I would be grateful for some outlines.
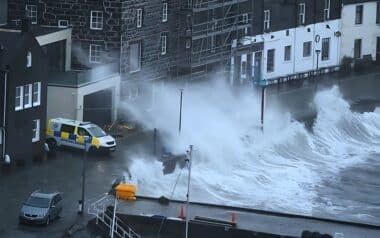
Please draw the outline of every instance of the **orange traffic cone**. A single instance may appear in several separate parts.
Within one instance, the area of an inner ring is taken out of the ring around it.
[[[232,212],[231,217],[231,221],[232,223],[236,223],[236,216],[235,212]]]
[[[179,217],[179,218],[184,219],[185,219],[184,210],[182,205],[181,207]]]

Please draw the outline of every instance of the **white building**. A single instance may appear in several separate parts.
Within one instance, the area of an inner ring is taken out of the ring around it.
[[[290,77],[290,79],[301,73],[305,73],[305,78],[307,73],[319,69],[328,68],[339,65],[339,54],[340,36],[339,32],[340,24],[340,19],[327,21],[314,24],[287,29],[275,32],[266,33],[256,37],[257,41],[264,41],[264,55],[262,65],[262,78],[270,82],[281,77]]]
[[[373,0],[367,1],[350,1],[349,3],[343,4],[342,11],[342,38],[340,56],[341,60],[345,56],[357,59],[364,57],[379,61],[380,59],[380,5],[379,1]]]

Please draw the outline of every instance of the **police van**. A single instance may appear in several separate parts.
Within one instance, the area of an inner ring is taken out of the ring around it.
[[[105,152],[111,152],[115,150],[116,146],[116,142],[114,138],[106,133],[98,126],[92,123],[73,120],[69,119],[59,118],[49,119],[47,127],[46,136],[48,147],[54,150],[56,147],[65,146],[85,150],[92,152],[98,151]]]

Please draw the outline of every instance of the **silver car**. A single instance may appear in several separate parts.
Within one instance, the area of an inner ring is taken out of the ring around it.
[[[60,214],[62,210],[62,194],[58,192],[52,193],[44,193],[37,191],[31,194],[29,198],[25,201],[21,209],[19,216],[19,220],[20,224],[29,223],[40,224],[44,224],[48,225],[52,220],[59,218]]]

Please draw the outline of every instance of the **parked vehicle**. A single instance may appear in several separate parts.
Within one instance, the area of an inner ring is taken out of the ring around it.
[[[85,150],[92,152],[96,151],[107,152],[111,152],[115,150],[116,146],[116,142],[114,138],[106,133],[98,126],[92,123],[73,120],[61,118],[55,118],[48,121],[46,136],[49,148],[53,150],[57,147],[64,146]]]
[[[40,224],[44,224],[48,225],[52,220],[59,218],[63,206],[62,201],[62,195],[60,192],[50,193],[43,193],[38,191],[34,191],[30,196],[24,203],[21,209],[19,216],[19,224],[29,223]]]

